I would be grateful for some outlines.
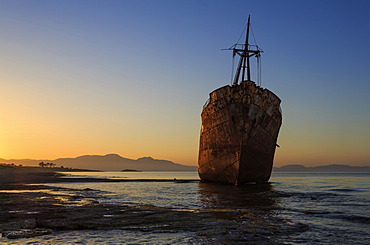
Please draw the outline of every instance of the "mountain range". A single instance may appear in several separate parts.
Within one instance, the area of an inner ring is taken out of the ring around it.
[[[274,166],[273,171],[278,172],[370,172],[370,166],[354,166],[346,165],[330,164],[332,165],[327,165],[312,167],[306,167],[302,165],[286,165],[279,167],[275,167]]]
[[[131,170],[148,171],[197,171],[197,166],[190,166],[176,163],[166,160],[153,159],[152,157],[144,157],[136,159],[131,159],[122,157],[116,154],[108,154],[106,155],[86,155],[73,158],[60,158],[53,160],[16,159],[7,160],[0,158],[0,163],[5,163],[9,164],[13,163],[17,165],[32,166],[37,166],[40,162],[56,164],[57,167],[80,169],[89,169],[107,171],[119,171],[127,169]],[[327,165],[312,167],[306,167],[302,165],[286,165],[279,167],[274,167],[273,172],[370,172],[370,166],[356,166],[332,164],[333,165]]]
[[[150,157],[143,157],[136,160],[122,157],[116,154],[108,154],[106,155],[87,155],[81,156],[74,158],[61,158],[53,160],[14,159],[10,160],[0,159],[0,163],[13,163],[17,165],[21,164],[27,166],[25,165],[30,165],[37,166],[41,162],[45,163],[50,162],[54,164],[59,167],[62,166],[66,168],[90,169],[108,171],[119,171],[127,169],[143,171],[196,171],[197,167],[184,165],[165,160],[154,159]]]

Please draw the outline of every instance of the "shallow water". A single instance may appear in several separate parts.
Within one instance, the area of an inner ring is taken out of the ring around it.
[[[172,209],[201,211],[202,210],[217,210],[220,219],[232,219],[231,213],[236,210],[246,210],[249,216],[255,216],[257,221],[262,219],[266,221],[279,219],[296,229],[267,234],[264,238],[256,241],[263,244],[369,244],[370,238],[370,173],[274,173],[268,184],[235,186],[200,182],[196,173],[192,172],[83,172],[79,173],[70,173],[71,177],[79,175],[110,178],[123,178],[128,182],[80,183],[65,183],[47,184],[53,186],[77,189],[86,197],[106,203],[134,205],[139,204],[148,204]],[[12,244],[121,244],[141,244],[145,243],[158,244],[202,244],[207,243],[222,244],[222,234],[212,235],[212,231],[205,237],[200,237],[191,232],[160,233],[133,231],[75,231],[71,232],[60,232],[50,235],[27,239],[9,240],[0,239],[0,243],[6,241]],[[242,239],[226,242],[235,244],[256,243]],[[258,226],[252,223],[247,226],[252,230]],[[133,181],[138,179],[151,181]],[[76,194],[75,190],[70,194]],[[188,180],[183,182],[178,180]]]
[[[281,198],[281,206],[278,215],[289,219],[298,221],[306,224],[310,227],[306,232],[291,236],[280,238],[292,244],[304,243],[315,244],[369,244],[370,240],[370,173],[276,173],[271,180],[276,189],[282,190],[290,195],[291,197]]]
[[[153,233],[143,232],[124,230],[125,231],[119,230],[104,231],[96,230],[88,230],[86,231],[63,231],[54,233],[51,235],[46,235],[38,237],[10,240],[0,239],[0,244],[5,244],[9,245],[16,244],[56,244],[60,245],[85,244],[92,245],[99,244],[103,245],[104,244],[192,244],[197,242],[192,240],[192,236],[187,233]]]

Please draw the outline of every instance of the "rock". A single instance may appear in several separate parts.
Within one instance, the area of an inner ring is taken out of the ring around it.
[[[27,238],[44,235],[53,233],[52,232],[52,230],[48,229],[19,229],[21,230],[16,230],[3,232],[2,236],[7,238],[10,239]]]
[[[32,218],[33,219],[28,219],[24,220],[22,224],[21,223],[21,228],[24,229],[32,229],[36,228],[36,219]]]

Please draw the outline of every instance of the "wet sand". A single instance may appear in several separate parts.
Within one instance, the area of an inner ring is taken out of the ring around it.
[[[86,171],[88,170],[78,170],[62,168],[50,168],[28,167],[8,166],[0,165],[0,189],[4,186],[22,185],[26,184],[43,183],[49,183],[72,182],[97,182],[102,181],[106,182],[111,181],[118,181],[116,180],[105,179],[83,178],[67,178],[61,172]]]
[[[69,230],[135,230],[143,232],[162,233],[184,232],[195,233],[200,243],[212,241],[235,243],[251,244],[264,242],[268,244],[271,236],[291,232],[300,232],[306,228],[291,222],[253,213],[245,209],[221,210],[182,210],[163,208],[149,204],[145,205],[116,205],[99,203],[92,198],[95,190],[88,189],[82,190],[76,190],[75,194],[69,195],[59,192],[66,189],[45,186],[46,183],[54,183],[70,181],[79,182],[120,181],[118,180],[73,178],[64,178],[63,174],[58,173],[50,169],[32,168],[0,168],[0,175],[0,231],[3,237],[9,239],[26,238],[48,234],[52,234],[56,231]],[[70,194],[74,191],[69,189]]]

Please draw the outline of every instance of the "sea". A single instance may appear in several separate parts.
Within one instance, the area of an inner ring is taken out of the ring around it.
[[[31,238],[8,240],[1,238],[0,243],[13,244],[364,244],[370,244],[370,173],[318,173],[274,172],[269,182],[265,184],[250,184],[238,186],[209,183],[200,181],[196,172],[67,172],[69,178],[86,177],[124,179],[124,182],[64,183],[51,183],[46,185],[50,186],[81,190],[81,194],[87,190],[94,190],[93,199],[101,203],[132,205],[153,205],[164,208],[197,212],[208,210],[213,210],[229,212],[235,210],[243,210],[248,215],[255,215],[257,221],[239,225],[250,235],[245,237],[239,235],[237,239],[231,233],[215,234],[211,230],[206,235],[195,232],[178,231],[174,232],[162,231],[153,232],[133,230],[119,230],[103,231],[95,230],[61,231],[48,235]],[[282,222],[286,225],[280,230],[272,229],[272,232],[257,230],[258,222],[269,222],[269,220]],[[252,233],[256,231],[254,239],[250,240]],[[232,222],[247,222],[239,219]]]

